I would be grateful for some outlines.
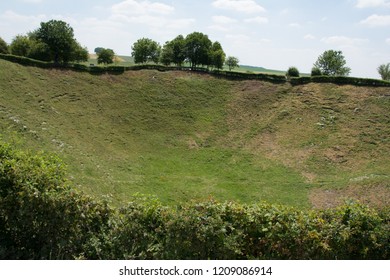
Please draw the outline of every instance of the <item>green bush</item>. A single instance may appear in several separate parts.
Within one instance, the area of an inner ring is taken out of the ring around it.
[[[82,72],[89,72],[89,67],[83,64],[73,64],[72,67],[74,70]]]
[[[107,66],[106,68],[108,73],[117,74],[121,74],[125,72],[125,67],[121,66]]]
[[[299,70],[295,67],[290,67],[287,71],[286,75],[287,75],[288,78],[297,77],[301,76],[300,75]]]
[[[311,71],[311,76],[320,76],[322,75],[321,70],[317,67],[313,67]]]
[[[62,162],[56,157],[52,156],[34,155],[16,151],[8,145],[0,143],[0,259],[71,259],[86,255],[90,258],[100,258],[96,240],[100,240],[103,231],[107,226],[111,211],[105,203],[100,203],[71,189],[64,180],[64,170]]]
[[[291,78],[289,82],[293,85],[301,85],[311,83],[311,82],[316,83],[333,83],[339,85],[351,85],[360,86],[383,87],[390,87],[390,82],[381,80],[373,79],[360,78],[341,76],[314,76],[310,77]]]
[[[44,68],[50,68],[54,67],[54,64],[50,62],[46,62],[29,58],[25,57],[18,56],[6,54],[0,54],[0,58],[6,60],[26,66],[30,66]]]

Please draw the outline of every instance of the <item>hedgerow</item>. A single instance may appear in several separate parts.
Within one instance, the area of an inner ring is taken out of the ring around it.
[[[281,84],[286,83],[287,81],[286,76],[281,75],[258,73],[247,73],[230,71],[210,70],[208,68],[196,67],[198,68],[169,66],[149,64],[136,65],[130,66],[88,66],[81,64],[56,65],[52,62],[47,62],[36,60],[30,58],[17,56],[8,54],[0,54],[0,58],[26,66],[30,66],[44,68],[59,68],[92,73],[90,74],[98,75],[107,73],[112,74],[121,74],[127,71],[147,70],[168,71],[190,71],[209,74],[217,77],[235,80],[258,80]],[[376,87],[390,87],[390,82],[382,80],[361,78],[338,76],[321,76],[313,75],[310,77],[294,77],[290,75],[288,82],[290,82],[293,86],[298,85],[302,85],[310,83],[332,83],[341,85],[371,86]]]
[[[99,201],[72,189],[64,178],[65,173],[63,164],[57,157],[40,154],[33,154],[19,151],[4,143],[0,143],[0,259],[203,259],[390,259],[390,222],[389,209],[376,210],[355,202],[350,202],[339,208],[327,210],[298,210],[293,208],[263,203],[248,205],[230,202],[221,203],[216,201],[194,202],[174,207],[164,206],[156,199],[138,195],[131,199],[127,205],[118,209],[110,207],[106,201]]]
[[[309,77],[291,78],[290,83],[293,85],[301,85],[311,83],[333,83],[339,85],[350,85],[360,86],[383,87],[390,87],[390,82],[388,81],[374,79],[360,78],[353,77],[337,76],[313,76]]]

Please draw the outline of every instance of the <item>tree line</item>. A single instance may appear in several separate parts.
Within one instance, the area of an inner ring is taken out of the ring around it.
[[[9,46],[1,38],[0,43],[0,52],[5,53],[10,53],[14,55],[21,56],[43,61],[52,61],[56,64],[67,64],[70,62],[79,62],[88,61],[89,55],[87,48],[81,46],[74,37],[74,32],[72,27],[65,22],[56,20],[49,20],[51,21],[41,23],[39,28],[25,35],[17,35]]]
[[[230,71],[239,66],[239,58],[232,56],[227,56],[222,46],[218,41],[212,42],[207,35],[200,32],[194,32],[185,36],[179,35],[171,41],[168,41],[162,46],[157,42],[149,38],[142,38],[137,40],[132,46],[132,56],[136,64],[143,64],[152,62],[156,64],[160,63],[166,66],[173,65],[181,67],[184,63],[188,63],[193,70],[199,67],[203,67],[220,70],[226,65]],[[51,61],[58,65],[61,64],[65,65],[71,62],[83,62],[88,61],[89,55],[87,48],[81,46],[79,42],[75,39],[73,29],[68,23],[60,20],[49,20],[51,21],[41,23],[39,28],[24,35],[17,35],[8,47],[6,42],[0,37],[0,53],[10,53],[14,55],[21,56],[43,61]],[[346,61],[342,52],[334,50],[328,50],[319,56],[317,60],[314,64],[311,73],[312,76],[348,76],[351,71],[346,65]],[[106,49],[98,46],[95,50],[97,57],[98,64],[110,64],[114,63],[115,57],[115,52],[111,49]],[[381,65],[376,69],[383,80],[390,80],[390,63]],[[300,76],[299,70],[295,67],[290,67],[286,74],[288,78]]]
[[[207,35],[200,32],[194,32],[184,37],[183,35],[179,35],[171,41],[168,41],[162,46],[157,42],[149,38],[142,38],[137,40],[132,46],[132,52],[131,54],[136,64],[140,64],[153,63],[158,64],[160,63],[166,66],[173,65],[180,67],[187,63],[191,66],[191,70],[201,66],[214,69],[222,69],[226,63],[230,70],[231,70],[239,66],[239,62],[238,58],[231,56],[227,57],[222,46],[218,41],[212,42]],[[94,50],[98,57],[98,63],[110,64],[114,61],[115,54],[113,50],[99,47]]]

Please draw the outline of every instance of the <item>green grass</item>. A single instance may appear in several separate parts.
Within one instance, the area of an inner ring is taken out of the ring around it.
[[[376,174],[374,183],[389,187],[390,154],[389,141],[389,102],[382,89],[372,89],[313,84],[294,88],[288,85],[277,85],[254,81],[229,81],[205,75],[182,72],[132,71],[119,75],[93,75],[69,71],[47,70],[22,66],[0,60],[0,126],[2,138],[19,146],[56,153],[68,164],[69,181],[78,188],[96,196],[111,195],[114,204],[122,204],[135,193],[153,194],[166,204],[176,204],[183,201],[212,198],[250,203],[262,200],[301,207],[310,207],[309,194],[316,187],[343,188],[351,185],[354,178]]]

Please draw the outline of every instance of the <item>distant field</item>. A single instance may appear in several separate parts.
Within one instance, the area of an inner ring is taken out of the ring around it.
[[[0,127],[3,140],[31,149],[57,153],[67,163],[70,182],[78,188],[96,196],[111,195],[114,204],[122,204],[134,193],[153,194],[166,204],[176,204],[183,201],[212,198],[250,203],[262,200],[305,208],[334,206],[345,198],[353,197],[378,206],[390,204],[390,102],[387,89],[315,84],[293,87],[287,84],[277,85],[259,81],[230,81],[205,75],[184,72],[128,71],[121,75],[93,75],[71,71],[47,70],[23,66],[0,60]],[[132,63],[125,57],[121,57],[124,63]]]
[[[132,57],[126,56],[122,56],[118,55],[120,56],[115,56],[114,63],[114,65],[123,66],[130,66],[134,65],[134,60]],[[98,65],[97,60],[97,55],[95,54],[90,54],[89,59],[85,64],[88,65],[92,64],[97,65]]]

